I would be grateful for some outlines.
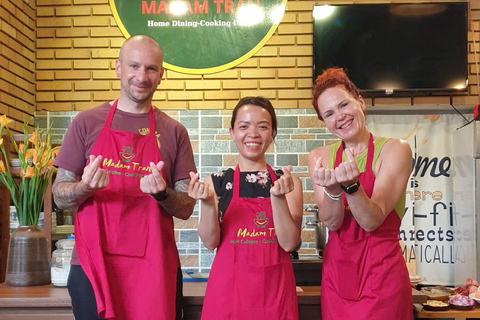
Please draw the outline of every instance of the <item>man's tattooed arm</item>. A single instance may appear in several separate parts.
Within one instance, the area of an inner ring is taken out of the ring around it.
[[[52,188],[55,204],[61,209],[67,209],[80,206],[86,199],[92,195],[94,191],[87,191],[83,186],[82,188],[81,177],[65,169],[59,168],[57,172],[57,175]]]
[[[175,183],[174,190],[167,188],[168,194],[168,198],[162,201],[158,201],[159,205],[169,214],[177,218],[185,220],[189,218],[193,211],[196,201],[196,200],[188,196],[188,186],[191,179],[183,179],[185,180],[180,180]]]

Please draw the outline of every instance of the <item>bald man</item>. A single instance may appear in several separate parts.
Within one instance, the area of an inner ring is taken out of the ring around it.
[[[146,35],[138,35],[125,40],[114,69],[122,87],[118,99],[79,113],[69,127],[59,154],[54,163],[59,169],[53,187],[54,200],[57,206],[64,209],[78,207],[75,225],[75,238],[76,246],[72,258],[72,265],[68,281],[68,287],[76,320],[104,319],[133,320],[155,319],[166,320],[181,319],[181,312],[176,311],[177,295],[181,296],[181,277],[174,235],[173,218],[189,219],[196,201],[186,195],[190,178],[189,171],[196,171],[188,133],[182,125],[152,105],[152,98],[163,76],[163,52],[156,41]]]

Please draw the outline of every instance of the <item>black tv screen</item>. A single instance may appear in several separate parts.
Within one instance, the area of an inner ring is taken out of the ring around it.
[[[313,30],[314,44],[313,56],[314,79],[326,69],[330,67],[341,67],[345,69],[350,78],[361,91],[383,94],[390,94],[398,92],[425,92],[444,91],[449,92],[467,90],[467,58],[468,6],[466,2],[451,3],[368,4],[348,5],[314,6]]]

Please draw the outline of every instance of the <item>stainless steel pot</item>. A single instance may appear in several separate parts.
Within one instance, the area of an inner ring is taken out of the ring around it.
[[[327,236],[327,228],[319,218],[318,212],[318,208],[317,204],[312,206],[306,208],[307,213],[308,212],[313,212],[314,214],[314,220],[312,221],[308,221],[305,225],[313,226],[315,227],[314,232],[316,247],[318,251],[319,256],[323,257],[323,252],[325,248]]]

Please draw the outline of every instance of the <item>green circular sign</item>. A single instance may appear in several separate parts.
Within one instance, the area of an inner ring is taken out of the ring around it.
[[[169,69],[183,73],[196,74],[205,74],[219,72],[233,67],[245,61],[259,50],[269,39],[275,31],[283,16],[287,0],[189,0],[155,1],[129,0],[110,0],[110,5],[116,21],[126,38],[138,34],[145,34],[156,40],[161,46],[164,53],[164,66]]]

